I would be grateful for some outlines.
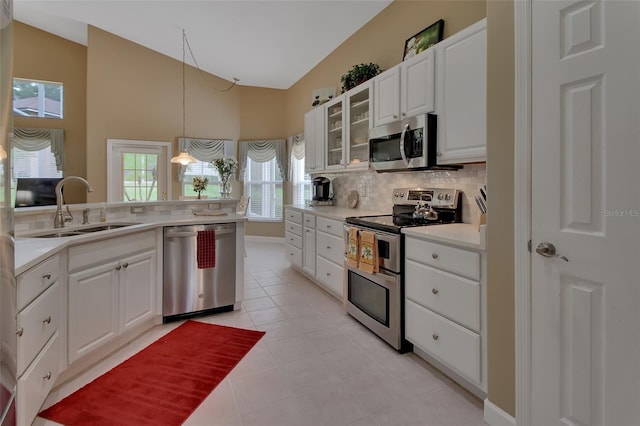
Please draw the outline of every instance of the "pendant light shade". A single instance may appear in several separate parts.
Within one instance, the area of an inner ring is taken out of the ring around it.
[[[171,159],[171,163],[179,163],[185,166],[190,163],[196,163],[198,160],[191,156],[185,151],[184,151],[179,154],[179,155],[172,158]]]

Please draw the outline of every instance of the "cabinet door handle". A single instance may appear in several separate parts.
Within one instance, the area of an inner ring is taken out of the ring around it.
[[[436,253],[432,253],[432,258],[434,259],[438,259],[439,257],[440,256]]]
[[[436,295],[439,293],[439,290],[435,288],[432,288],[432,292],[435,296]]]
[[[23,328],[19,328],[16,332],[16,335],[20,337],[22,336],[24,331]]]
[[[49,372],[47,374],[43,376],[43,380],[50,380],[52,376],[52,374],[53,373]]]
[[[401,114],[403,117],[407,115],[405,112],[401,112],[403,113]]]
[[[124,268],[126,269],[129,265],[126,261],[123,265]]]
[[[51,279],[52,275],[49,273],[43,275],[43,279],[47,280]]]
[[[117,271],[120,271],[122,267],[119,263],[115,268]]]
[[[326,276],[330,277],[328,276],[330,276],[332,275],[328,272],[327,271]]]
[[[437,333],[433,333],[432,336],[433,340],[437,341],[439,339],[439,335]]]
[[[329,250],[332,248],[329,246],[327,246],[326,249]]]
[[[42,321],[44,325],[45,324],[50,324],[51,322],[51,316],[49,316]]]

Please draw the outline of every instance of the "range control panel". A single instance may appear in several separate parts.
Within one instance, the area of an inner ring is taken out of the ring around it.
[[[392,202],[396,205],[415,205],[421,201],[433,207],[455,209],[458,204],[458,199],[461,193],[461,191],[454,189],[443,189],[435,188],[431,189],[419,188],[399,188],[392,191]]]

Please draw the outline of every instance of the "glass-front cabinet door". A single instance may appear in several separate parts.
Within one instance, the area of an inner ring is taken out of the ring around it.
[[[346,167],[351,168],[368,168],[368,141],[369,131],[372,126],[372,120],[370,119],[371,105],[372,82],[368,81],[351,90],[345,94],[345,102],[348,106],[347,114],[348,122],[345,138],[349,141],[346,145],[345,160]]]
[[[326,128],[326,168],[327,170],[344,168],[345,160],[344,150],[345,130],[345,115],[344,94],[325,104]]]

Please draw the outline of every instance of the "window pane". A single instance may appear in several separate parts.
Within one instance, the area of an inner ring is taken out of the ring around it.
[[[19,116],[63,119],[63,84],[61,83],[14,78],[13,82],[13,104],[14,114]]]
[[[245,195],[249,195],[251,199],[247,214],[250,218],[269,220],[281,220],[283,216],[283,186],[282,179],[275,158],[270,161],[262,163],[247,159],[246,174],[249,178],[245,180]]]
[[[123,197],[122,201],[158,201],[157,184],[157,171],[158,155],[142,153],[126,152],[122,154],[123,174]]]
[[[15,198],[17,178],[60,178],[64,176],[61,171],[57,170],[55,157],[49,147],[43,149],[39,151],[24,151],[13,146],[12,151],[12,157],[11,202],[12,206],[15,202]]]
[[[198,176],[203,177],[208,177],[209,181],[208,182],[207,189],[200,194],[209,198],[220,198],[220,179],[215,167],[209,162],[197,161],[199,162],[189,164],[186,169],[182,187],[182,192],[184,196],[198,195],[193,189],[192,181],[194,177]]]
[[[292,157],[291,161],[292,167],[292,173],[293,199],[293,204],[301,205],[312,199],[311,190],[311,179],[309,175],[305,173],[304,169],[305,163],[305,158],[299,160]]]

